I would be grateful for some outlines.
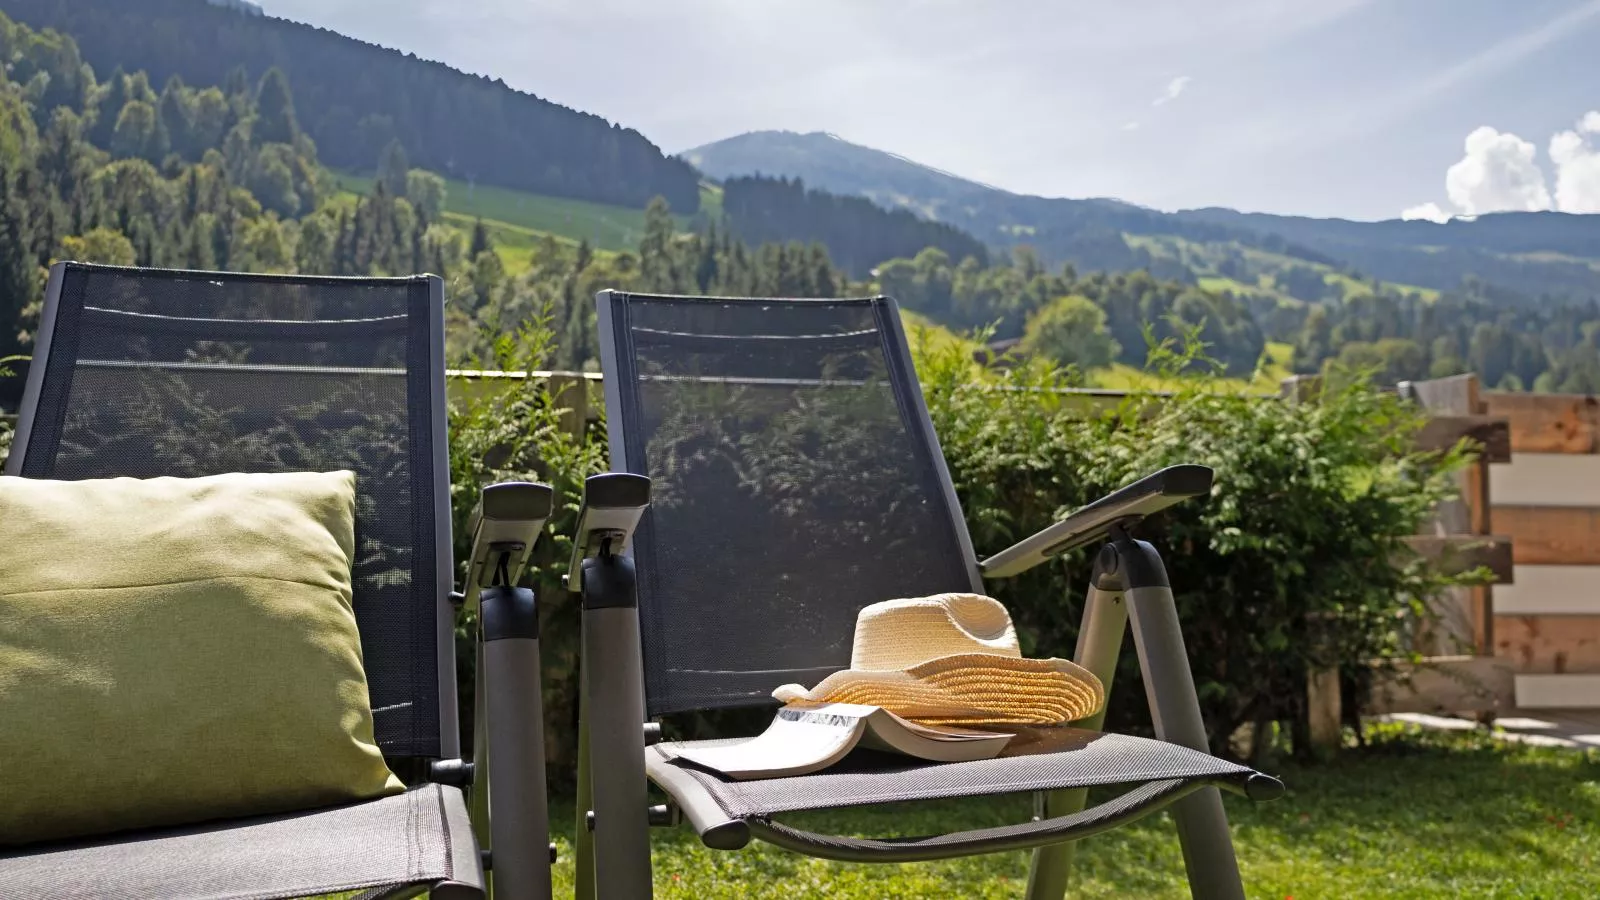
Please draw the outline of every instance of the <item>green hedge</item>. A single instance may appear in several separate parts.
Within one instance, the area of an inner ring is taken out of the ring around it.
[[[465,526],[482,486],[508,480],[536,480],[548,483],[555,489],[557,507],[530,561],[530,571],[523,581],[534,588],[539,602],[544,713],[547,727],[547,763],[554,786],[569,788],[576,774],[579,614],[576,603],[563,585],[584,478],[607,470],[603,427],[578,437],[563,428],[562,414],[575,400],[566,394],[553,395],[546,381],[527,377],[501,390],[476,390],[468,383],[453,385],[449,427],[457,584],[463,583],[470,554],[470,534]],[[536,370],[548,356],[550,332],[536,325],[492,341],[492,358],[472,361],[471,368],[527,373]],[[464,748],[471,746],[473,709],[474,619],[465,613],[457,627],[458,667]],[[585,389],[581,382],[567,390]]]
[[[923,355],[918,364],[930,410],[980,554],[997,551],[1047,525],[1061,515],[1162,467],[1180,463],[1206,464],[1217,472],[1213,494],[1148,521],[1139,533],[1164,553],[1213,749],[1226,753],[1228,738],[1241,723],[1303,722],[1308,670],[1343,667],[1359,704],[1373,672],[1359,661],[1410,657],[1409,642],[1430,598],[1453,581],[1434,573],[1402,544],[1452,490],[1450,475],[1469,459],[1464,448],[1447,454],[1415,452],[1410,440],[1425,419],[1418,409],[1353,377],[1304,404],[1239,394],[1196,379],[1172,396],[1136,395],[1099,412],[1055,391],[1065,373],[1034,364],[1003,373],[976,373],[962,354],[948,349]],[[1094,551],[1088,549],[989,588],[1013,613],[1030,654],[1069,655],[1074,644]],[[1111,699],[1107,727],[1141,731],[1149,720],[1136,660],[1128,645]]]
[[[1226,753],[1226,740],[1240,724],[1302,720],[1307,671],[1338,665],[1358,690],[1371,672],[1363,660],[1408,657],[1408,638],[1425,615],[1424,601],[1450,583],[1421,564],[1401,543],[1450,491],[1450,473],[1467,459],[1466,453],[1420,454],[1409,448],[1422,413],[1354,378],[1311,402],[1295,404],[1225,392],[1201,378],[1173,396],[1135,395],[1110,409],[1095,409],[1053,389],[1068,383],[1068,373],[1035,363],[1000,372],[978,369],[954,343],[926,342],[917,367],[979,553],[995,552],[1047,525],[1062,514],[1165,465],[1199,462],[1217,470],[1214,494],[1150,521],[1141,533],[1165,553],[1214,749]],[[482,483],[531,477],[553,483],[562,504],[537,552],[531,581],[539,591],[551,773],[559,785],[575,772],[578,611],[561,584],[582,480],[606,469],[603,425],[577,437],[562,428],[562,408],[571,398],[551,396],[545,383],[530,378],[497,393],[457,390],[450,415],[457,560],[467,560],[465,518]],[[1029,655],[1071,654],[1091,559],[1081,552],[989,588],[1011,609]],[[493,358],[476,362],[484,368],[533,370],[549,351],[549,332],[531,327],[493,342]],[[1112,693],[1109,726],[1140,731],[1148,721],[1131,647]],[[471,621],[459,626],[463,724],[471,743]],[[0,457],[9,435],[0,423]]]
[[[1194,379],[1174,396],[1134,395],[1106,410],[1059,391],[1072,373],[1035,363],[1000,372],[976,369],[959,345],[926,342],[917,367],[979,553],[995,552],[1053,522],[1058,516],[1161,467],[1178,463],[1204,463],[1218,473],[1213,495],[1151,520],[1140,532],[1165,554],[1213,747],[1227,753],[1227,738],[1243,723],[1303,722],[1307,671],[1341,665],[1358,690],[1371,670],[1357,661],[1409,657],[1408,639],[1425,614],[1424,601],[1451,582],[1426,568],[1401,543],[1450,492],[1450,474],[1468,458],[1464,450],[1427,455],[1411,450],[1410,438],[1423,421],[1420,411],[1353,378],[1311,402],[1294,404],[1221,390],[1209,379]],[[560,402],[531,381],[503,400],[478,400],[455,410],[452,435],[459,509],[468,509],[477,482],[503,477],[545,477],[571,503],[584,476],[604,469],[603,434],[598,428],[582,444],[557,428]],[[538,580],[544,614],[545,694],[553,777],[570,779],[575,720],[577,611],[558,583],[569,549],[570,508],[552,524],[555,538],[544,543]],[[1092,557],[1082,552],[989,588],[1011,609],[1029,655],[1071,655]],[[1109,726],[1138,732],[1149,727],[1143,692],[1130,644],[1112,695]],[[677,720],[690,733],[733,721],[749,728],[758,717]],[[1171,365],[1193,369],[1195,360],[1183,357]]]

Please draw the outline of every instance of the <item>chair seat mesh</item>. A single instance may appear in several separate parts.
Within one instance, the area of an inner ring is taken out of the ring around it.
[[[948,858],[953,854],[966,855],[1027,849],[1077,839],[1114,828],[1162,808],[1197,788],[1197,782],[1178,780],[1149,782],[1096,806],[1062,817],[939,835],[885,838],[863,838],[815,833],[770,820],[759,819],[748,823],[753,835],[766,842],[815,857],[853,862],[909,862]]]
[[[1172,780],[1224,784],[1241,788],[1256,772],[1250,768],[1163,741],[1069,728],[1022,729],[1005,756],[995,759],[956,763],[925,763],[899,755],[858,750],[827,770],[809,775],[739,782],[675,757],[677,747],[728,745],[738,741],[715,741],[659,744],[648,749],[647,764],[652,773],[671,765],[687,772],[730,818],[739,819],[795,811],[836,808],[891,802],[978,796]]]
[[[260,900],[391,888],[455,881],[482,888],[482,876],[462,794],[455,788],[428,784],[397,796],[310,813],[280,816],[157,832],[134,832],[119,839],[29,848],[0,855],[0,897],[45,900],[52,898],[125,898],[129,900],[240,897]]]

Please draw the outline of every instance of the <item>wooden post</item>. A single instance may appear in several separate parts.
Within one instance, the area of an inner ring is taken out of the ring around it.
[[[586,431],[588,415],[588,379],[577,373],[552,373],[549,377],[549,394],[560,410],[560,428],[581,442]]]
[[[1306,694],[1306,732],[1312,755],[1326,759],[1336,754],[1342,743],[1342,696],[1339,667],[1335,665],[1327,668],[1309,671],[1307,675]],[[1280,395],[1286,403],[1301,403],[1311,401],[1322,391],[1322,380],[1320,376],[1293,376],[1281,382]]]
[[[1342,699],[1339,668],[1335,667],[1309,672],[1307,687],[1309,741],[1314,755],[1326,758],[1336,753],[1342,744]]]
[[[1489,463],[1509,461],[1510,449],[1509,428],[1503,420],[1484,416],[1488,408],[1481,398],[1478,376],[1468,374],[1430,381],[1401,383],[1401,392],[1438,416],[1418,439],[1426,439],[1429,428],[1439,433],[1434,438],[1448,438],[1447,431],[1458,430],[1457,436],[1471,436],[1484,444],[1484,451],[1471,467],[1457,476],[1461,499],[1440,504],[1432,526],[1434,535],[1492,535],[1489,496]],[[1494,655],[1492,591],[1488,586],[1452,589],[1440,616],[1439,633],[1421,636],[1428,656],[1451,656],[1467,650],[1478,656]]]

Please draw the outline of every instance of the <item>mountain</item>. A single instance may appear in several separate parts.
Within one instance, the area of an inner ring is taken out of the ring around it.
[[[692,214],[698,209],[700,176],[688,163],[668,157],[638,132],[511,88],[499,80],[480,77],[319,28],[262,15],[232,0],[39,0],[0,0],[0,11],[35,30],[52,29],[74,38],[84,60],[105,78],[117,70],[146,73],[157,88],[173,77],[198,86],[258,81],[271,67],[281,69],[294,89],[292,103],[302,128],[317,144],[321,161],[337,169],[372,171],[389,142],[399,139],[412,164],[463,180],[479,181],[546,195],[643,208],[654,195],[665,196],[675,213]]]
[[[850,143],[830,134],[769,131],[745,134],[698,147],[680,154],[712,178],[725,179],[755,174],[799,179],[811,188],[866,197],[887,208],[903,208],[962,229],[994,247],[1032,246],[1047,263],[1071,262],[1080,269],[1129,270],[1147,267],[1165,277],[1204,277],[1208,267],[1192,265],[1191,256],[1233,256],[1232,271],[1219,273],[1250,285],[1295,264],[1432,290],[1454,290],[1469,276],[1533,297],[1548,294],[1584,299],[1600,297],[1600,217],[1552,213],[1507,213],[1445,223],[1391,221],[1359,222],[1207,209],[1168,213],[1110,199],[1062,199],[1020,195],[952,175],[899,156]],[[1278,264],[1259,266],[1261,252],[1281,258]]]
[[[886,207],[906,207],[928,218],[951,221],[997,199],[1004,192],[889,153],[855,145],[826,132],[799,133],[780,131],[762,131],[743,134],[684,152],[680,155],[710,177],[721,180],[743,175],[798,177],[811,187],[838,194],[864,196]]]

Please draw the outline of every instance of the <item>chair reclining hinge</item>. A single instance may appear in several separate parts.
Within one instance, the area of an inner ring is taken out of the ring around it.
[[[648,823],[652,827],[674,827],[681,823],[681,812],[675,804],[663,804],[649,807],[647,814]]]
[[[429,778],[431,782],[459,788],[469,787],[473,782],[475,771],[474,764],[458,759],[434,760],[430,765]]]

